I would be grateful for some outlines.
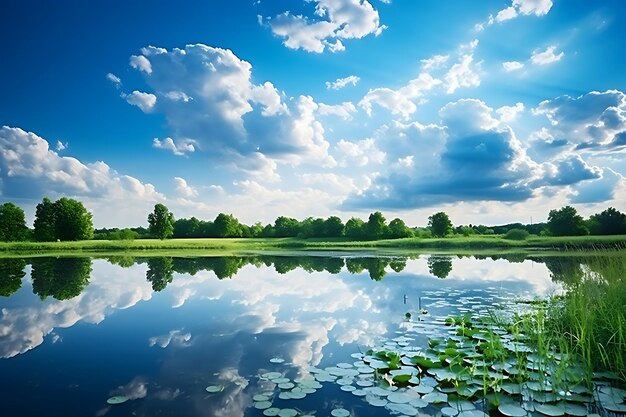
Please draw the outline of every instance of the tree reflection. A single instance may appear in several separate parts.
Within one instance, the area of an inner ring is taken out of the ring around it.
[[[157,292],[161,291],[167,287],[167,285],[173,281],[173,259],[170,257],[155,257],[147,259],[148,269],[146,273],[146,278],[151,284],[153,290]]]
[[[43,300],[50,296],[58,300],[67,300],[75,297],[80,294],[89,282],[90,275],[92,270],[92,263],[90,258],[34,258],[30,261],[32,265],[32,272],[33,292]]]
[[[22,284],[22,279],[25,275],[25,271],[26,261],[23,259],[4,258],[0,260],[0,296],[8,297],[19,290]]]
[[[430,256],[427,261],[429,273],[439,278],[444,279],[448,276],[452,269],[452,264],[451,257],[447,256]]]

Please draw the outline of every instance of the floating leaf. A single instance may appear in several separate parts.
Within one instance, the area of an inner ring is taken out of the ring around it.
[[[130,399],[126,396],[114,396],[107,399],[107,403],[111,405],[114,405],[123,403],[129,400]]]
[[[264,410],[270,408],[272,404],[268,401],[261,401],[259,402],[255,402],[254,405],[255,408],[260,410]]]
[[[334,417],[346,417],[350,416],[350,412],[347,410],[343,408],[337,408],[331,411],[331,415]]]
[[[216,393],[220,392],[224,390],[224,386],[220,385],[214,385],[206,387],[206,391],[210,393]]]
[[[498,411],[502,414],[508,417],[523,417],[527,415],[527,411],[521,407],[514,404],[502,404],[498,407]]]

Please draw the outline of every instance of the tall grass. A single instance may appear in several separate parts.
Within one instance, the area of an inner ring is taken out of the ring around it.
[[[564,296],[553,298],[548,305],[547,317],[545,330],[549,338],[556,341],[560,350],[581,359],[589,374],[600,371],[614,372],[626,384],[626,256],[622,253],[600,251],[597,256],[586,259],[582,266],[582,278],[567,281]]]

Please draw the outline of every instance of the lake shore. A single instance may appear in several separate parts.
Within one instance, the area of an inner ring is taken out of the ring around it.
[[[121,253],[136,253],[156,255],[170,255],[174,254],[182,256],[213,255],[217,256],[222,255],[276,251],[313,252],[341,252],[412,253],[418,252],[441,253],[485,252],[513,252],[518,253],[542,251],[574,252],[604,249],[626,249],[626,235],[608,236],[538,237],[530,237],[525,240],[508,240],[498,236],[481,236],[438,238],[412,238],[366,241],[354,241],[343,239],[253,238],[226,238],[180,239],[96,240],[64,242],[0,242],[0,257],[39,256],[64,256],[97,255]]]

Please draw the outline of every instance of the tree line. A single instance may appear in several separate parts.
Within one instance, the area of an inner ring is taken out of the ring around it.
[[[212,220],[202,220],[195,217],[176,219],[173,213],[163,204],[156,204],[153,211],[147,215],[148,227],[99,229],[93,229],[93,216],[80,201],[64,197],[54,201],[45,197],[37,206],[32,230],[26,227],[24,210],[9,201],[0,206],[0,241],[71,241],[95,239],[110,240],[128,240],[144,238],[276,238],[293,237],[306,239],[311,238],[343,238],[353,240],[372,240],[416,237],[425,238],[455,235],[502,235],[509,239],[524,239],[530,235],[571,236],[580,235],[605,235],[626,234],[626,215],[611,207],[586,219],[579,215],[574,207],[568,206],[550,211],[547,223],[528,224],[516,223],[499,226],[471,225],[459,225],[455,227],[447,213],[437,212],[430,216],[426,227],[408,227],[401,218],[395,218],[388,222],[382,213],[378,211],[371,213],[366,221],[357,217],[352,217],[344,223],[339,217],[317,218],[310,217],[300,220],[290,217],[280,216],[272,223],[264,225],[259,222],[247,226],[231,214],[220,213]]]

